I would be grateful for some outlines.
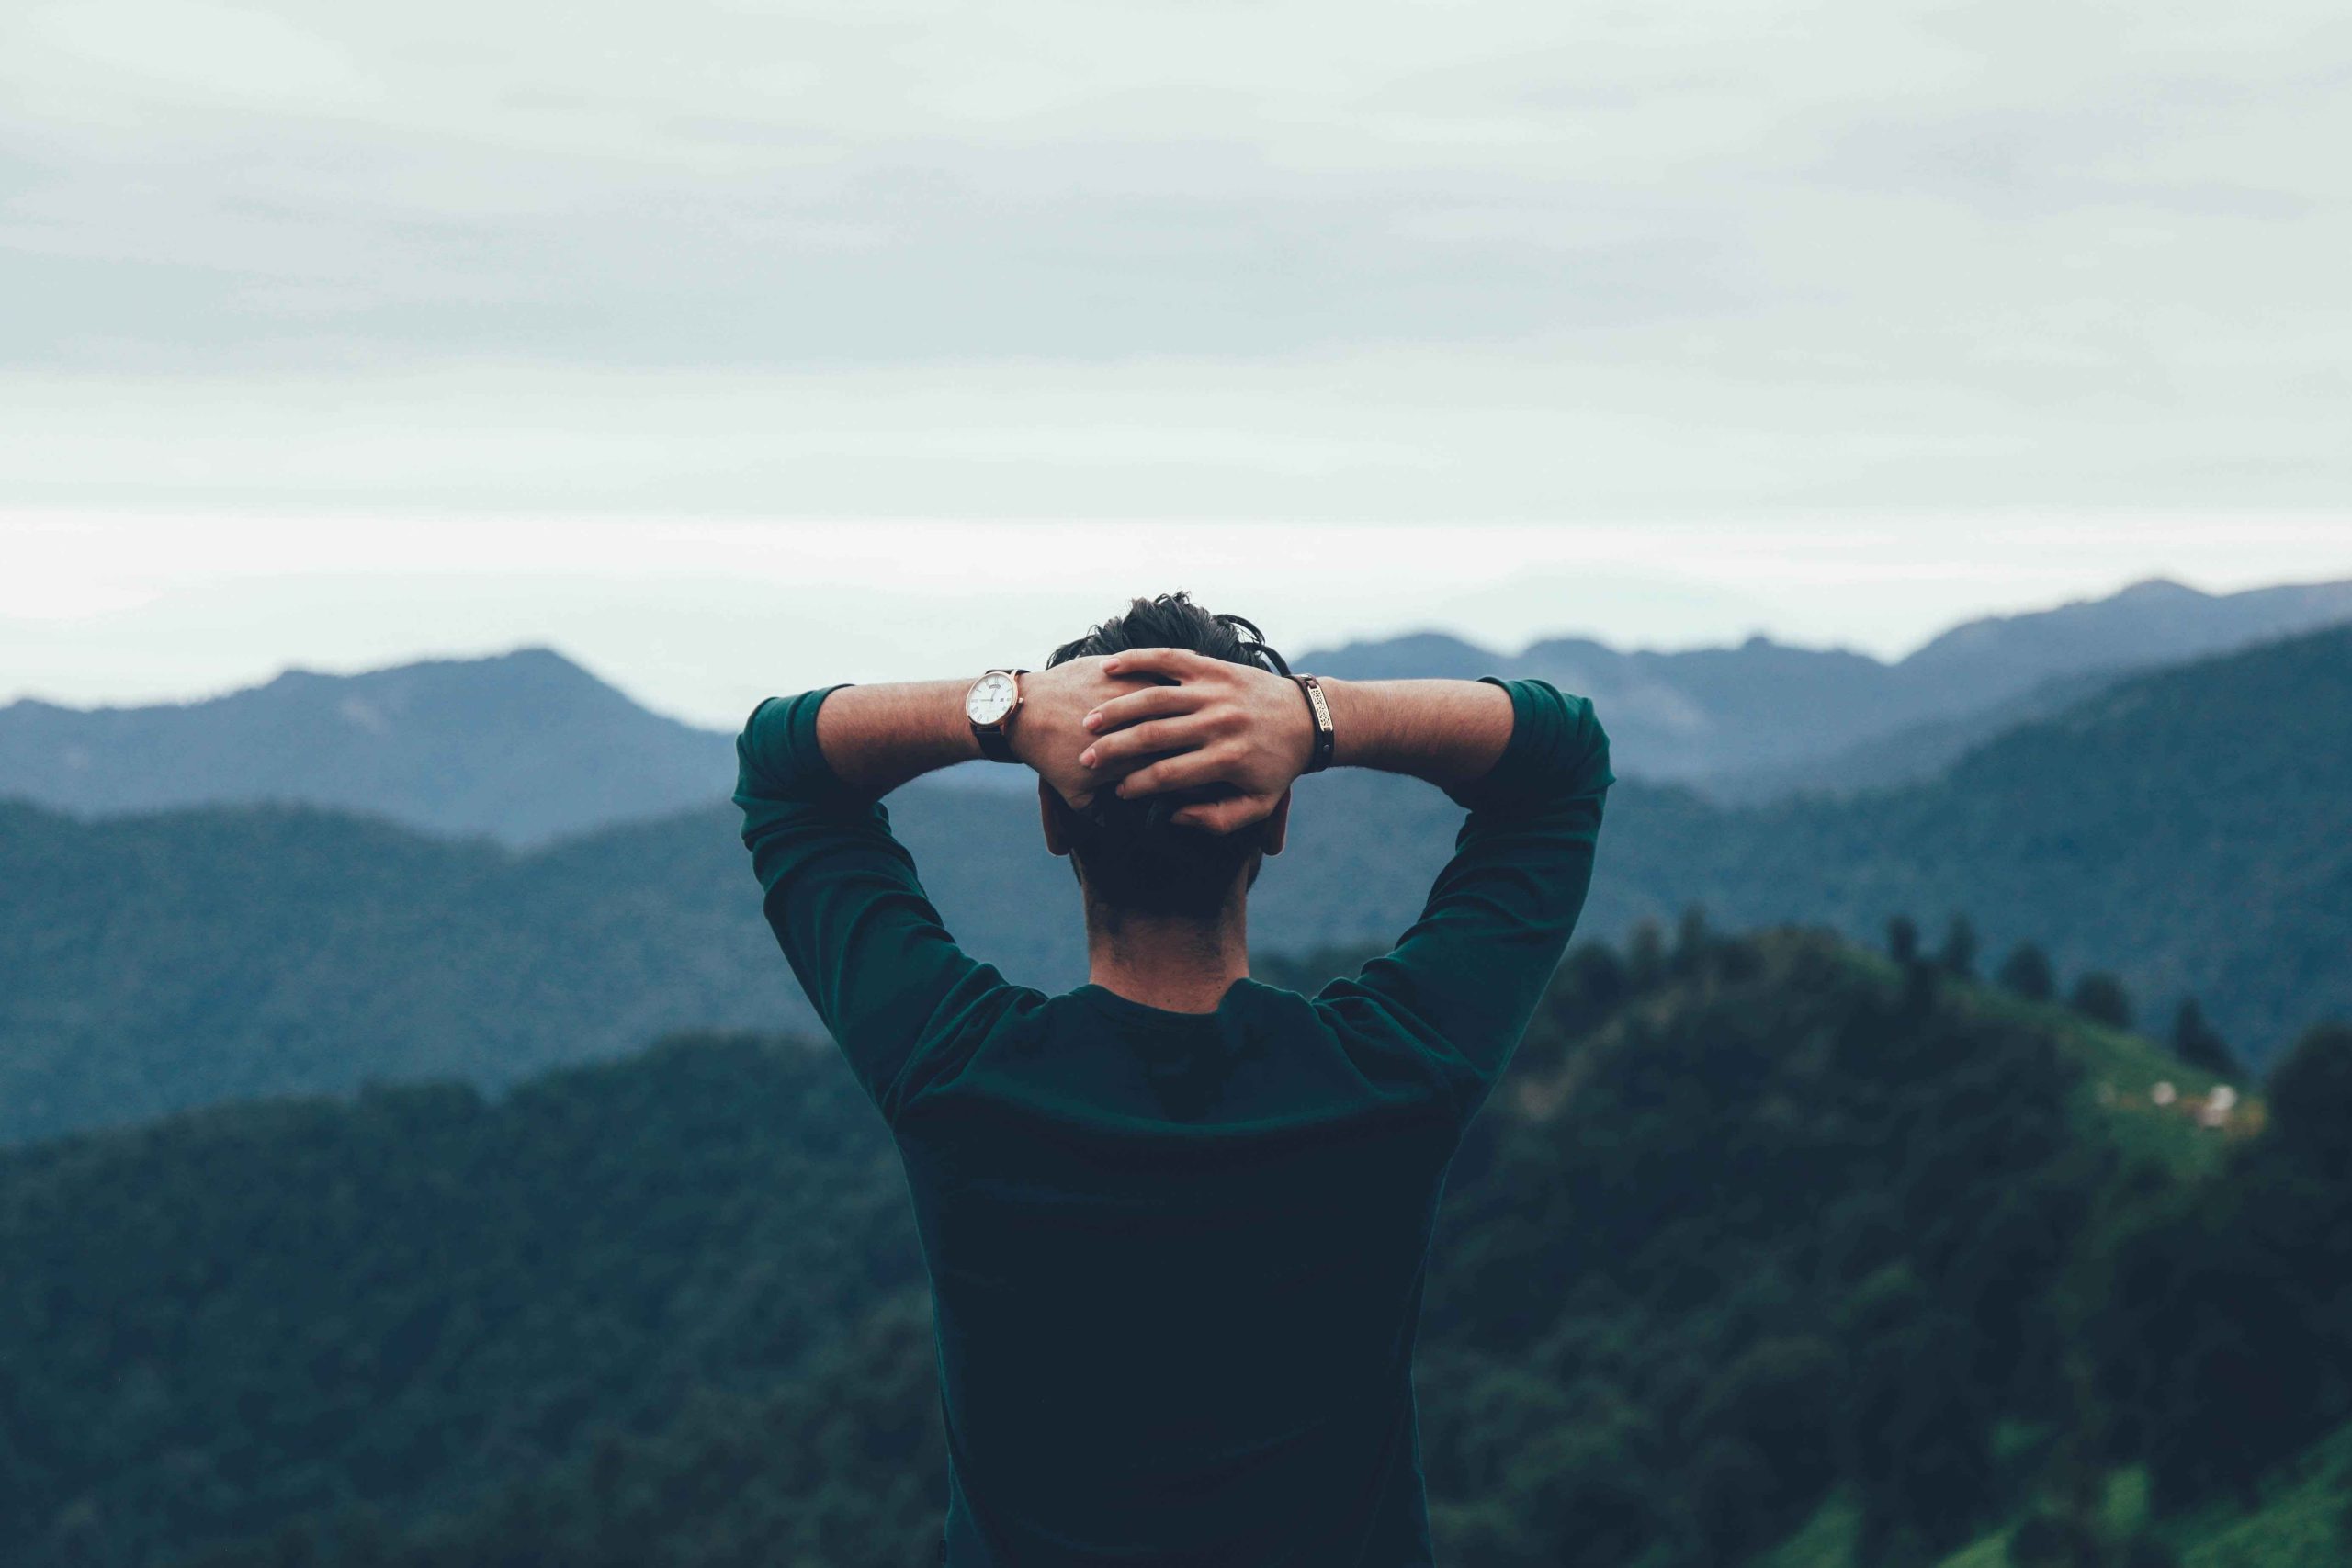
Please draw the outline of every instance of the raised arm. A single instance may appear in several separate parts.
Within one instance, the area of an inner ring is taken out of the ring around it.
[[[1355,979],[1332,982],[1317,999],[1342,1028],[1400,1036],[1437,1064],[1466,1111],[1476,1109],[1509,1059],[1566,945],[1585,900],[1610,773],[1606,739],[1588,702],[1537,681],[1498,682],[1323,682],[1334,721],[1334,762],[1408,773],[1438,784],[1470,813],[1419,916],[1392,952],[1369,963]],[[1263,671],[1163,649],[1114,656],[1114,671],[1141,668],[1179,682],[1109,701],[1082,722],[1099,736],[1084,760],[1118,774],[1123,795],[1221,784],[1230,796],[1184,809],[1178,817],[1227,831],[1269,813],[1310,757],[1313,719],[1295,684]]]
[[[1566,696],[1542,680],[1479,682],[1510,710],[1508,739],[1489,766],[1475,774],[1437,780],[1469,814],[1456,836],[1454,852],[1434,883],[1419,917],[1390,953],[1369,962],[1355,979],[1333,981],[1317,1000],[1355,1026],[1396,1031],[1413,1040],[1441,1065],[1466,1120],[1482,1104],[1513,1054],[1568,943],[1586,900],[1610,774],[1607,740],[1587,698]],[[1401,740],[1400,761],[1427,755],[1422,740]],[[1431,777],[1421,766],[1398,768]]]
[[[738,804],[769,924],[810,1002],[888,1121],[931,1074],[952,1060],[959,1041],[1017,998],[996,970],[966,955],[949,935],[918,878],[912,858],[892,832],[879,796],[922,773],[980,754],[962,706],[969,680],[826,688],[761,704],[739,738]],[[1089,705],[1116,692],[1090,667],[1028,677],[1023,715],[1013,725],[1016,754],[1037,751],[1042,773],[1080,794],[1096,783],[1075,761],[1084,739],[1077,719]]]
[[[873,798],[884,795],[923,773],[982,756],[963,706],[971,678],[833,687],[818,716],[816,738],[829,768],[846,789]],[[1007,730],[1013,753],[1079,805],[1105,780],[1077,760],[1084,739],[1080,720],[1091,707],[1134,688],[1134,681],[1115,682],[1105,672],[1103,658],[1085,658],[1022,676],[1022,708]]]

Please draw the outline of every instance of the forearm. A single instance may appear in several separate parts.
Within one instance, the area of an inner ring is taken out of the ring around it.
[[[1332,714],[1334,739],[1333,763],[1409,774],[1446,788],[1480,778],[1495,766],[1510,739],[1514,724],[1512,698],[1501,686],[1474,681],[1429,679],[1354,682],[1326,679],[1320,681]]]
[[[982,755],[963,706],[969,679],[843,686],[826,697],[817,717],[816,737],[826,761],[847,787],[879,797],[922,774]]]

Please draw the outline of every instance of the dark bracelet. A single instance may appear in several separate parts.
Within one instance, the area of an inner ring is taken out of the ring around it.
[[[1316,728],[1313,752],[1305,773],[1311,773],[1322,771],[1331,764],[1335,750],[1335,731],[1328,702],[1318,680],[1311,675],[1295,675],[1291,677],[1306,696]]]

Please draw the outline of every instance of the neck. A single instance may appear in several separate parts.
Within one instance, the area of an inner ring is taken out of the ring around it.
[[[1089,981],[1129,1000],[1171,1011],[1212,1013],[1232,983],[1249,975],[1245,907],[1238,897],[1217,914],[1207,918],[1154,915],[1088,907]]]

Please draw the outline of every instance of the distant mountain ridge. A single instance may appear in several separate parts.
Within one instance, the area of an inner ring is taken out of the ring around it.
[[[291,670],[263,685],[192,704],[80,711],[27,699],[0,709],[0,795],[95,816],[210,804],[294,803],[378,813],[437,834],[487,834],[510,844],[529,845],[721,797],[732,787],[732,739],[651,713],[550,649],[528,647],[496,658],[427,661],[343,677]]]
[[[547,1066],[607,1056],[673,1027],[806,1025],[807,1014],[763,924],[730,809],[717,804],[662,819],[608,828],[529,852],[427,837],[377,819],[309,807],[209,807],[90,823],[24,805],[0,807],[0,1142],[226,1100],[442,1075],[497,1085]],[[2120,972],[2151,1024],[2192,994],[2256,1063],[2313,1021],[2352,1010],[2352,628],[2338,628],[2127,681],[1974,749],[1940,777],[1860,797],[1725,810],[1686,788],[1623,782],[1614,789],[1584,930],[1605,937],[1698,905],[1727,925],[1809,920],[1876,941],[1890,915],[1911,914],[1935,936],[1953,912],[1975,923],[1988,966],[2010,942],[2041,942],[2069,976],[2092,965]],[[1388,942],[1411,919],[1451,845],[1461,814],[1439,791],[1390,775],[1344,770],[1302,781],[1286,852],[1269,865],[1251,900],[1252,943],[1268,955]],[[921,783],[891,796],[889,810],[952,931],[1014,980],[1052,990],[1084,977],[1080,913],[1068,866],[1042,850],[1033,800]]]
[[[715,802],[732,787],[731,736],[654,715],[549,649],[534,648],[487,660],[431,661],[344,677],[293,671],[262,686],[188,705],[80,710],[28,700],[0,707],[0,795],[87,817],[212,804],[298,803],[372,813],[440,835],[482,834],[522,847]],[[1510,654],[1430,631],[1298,654],[1295,665],[1340,677],[1534,675],[1595,699],[1611,729],[1621,775],[1695,784],[1720,799],[1765,799],[1809,790],[1847,791],[1924,778],[2003,728],[2052,712],[2122,675],[2352,620],[2352,581],[2273,588],[2218,596],[2158,580],[2102,599],[1960,626],[1893,665],[1850,650],[1798,648],[1755,637],[1734,648],[1623,652],[1588,638],[1555,637]],[[1026,781],[977,765],[941,775],[944,785],[1017,793]]]
[[[1309,653],[1298,665],[1343,678],[1502,675],[1540,677],[1594,699],[1610,728],[1621,773],[1695,784],[1723,796],[1761,797],[1811,788],[1871,787],[1925,776],[1954,759],[1968,745],[2122,676],[2352,621],[2352,581],[2279,586],[2217,596],[2162,579],[2140,582],[2110,597],[1962,624],[1893,664],[1851,650],[1797,648],[1758,636],[1735,648],[1623,652],[1591,639],[1556,637],[1509,654],[1441,633],[1417,633]]]

